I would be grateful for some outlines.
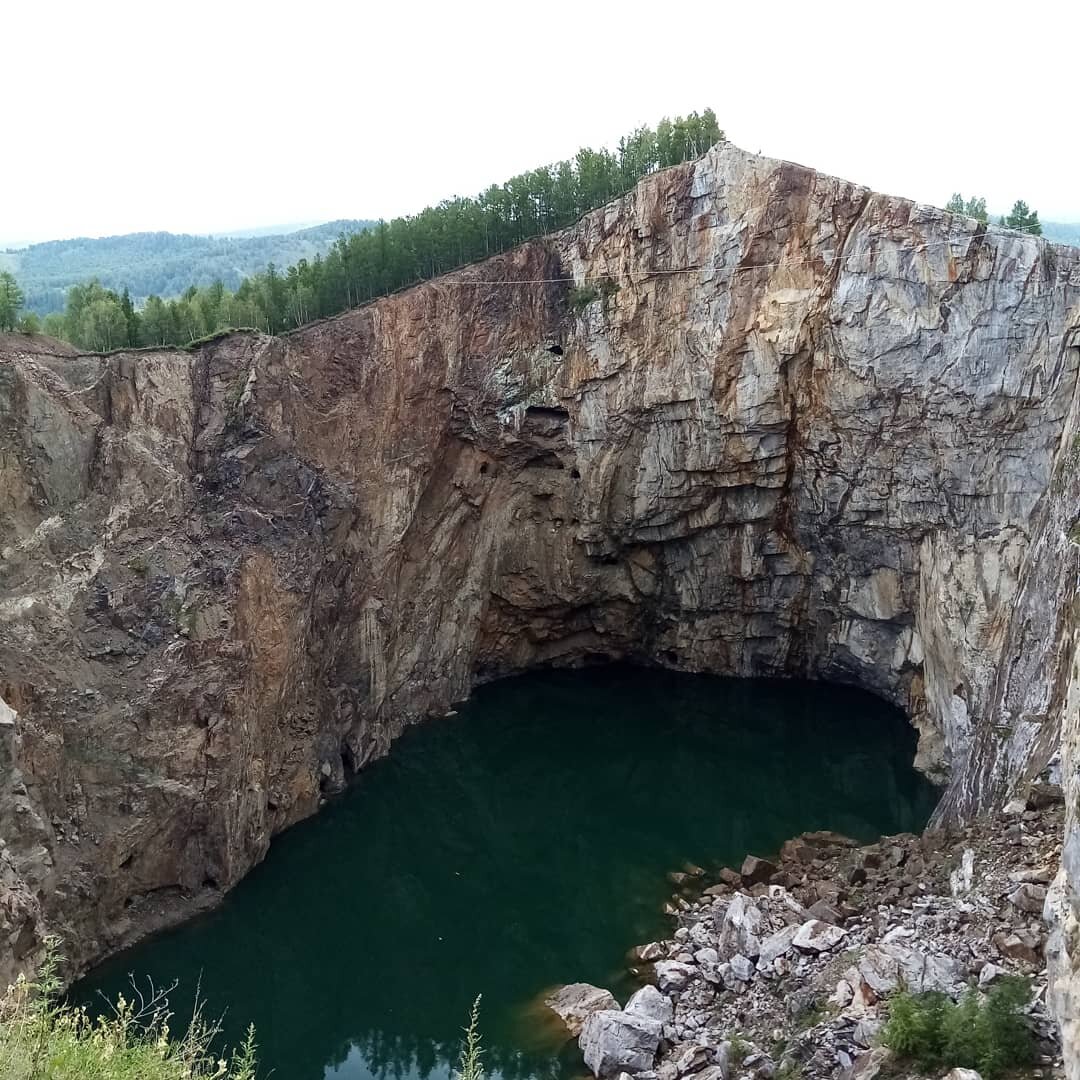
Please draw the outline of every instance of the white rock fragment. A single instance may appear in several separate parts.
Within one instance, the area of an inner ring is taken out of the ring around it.
[[[832,950],[841,942],[846,935],[846,931],[842,928],[821,921],[812,919],[799,927],[792,940],[792,945],[802,951],[816,954]]]

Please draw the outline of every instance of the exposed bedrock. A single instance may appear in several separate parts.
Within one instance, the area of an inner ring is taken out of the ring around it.
[[[697,162],[664,171],[566,231],[279,339],[239,332],[186,351],[66,356],[8,338],[0,350],[0,759],[0,935],[1,977],[32,960],[43,926],[61,932],[78,967],[220,895],[264,855],[272,834],[305,816],[412,721],[443,713],[480,681],[541,665],[607,656],[740,676],[794,674],[857,682],[903,706],[920,730],[920,765],[949,784],[940,814],[964,817],[1003,800],[1036,775],[1063,767],[1076,792],[1077,733],[1059,757],[1068,694],[1076,728],[1077,508],[1080,503],[1080,253],[721,145]],[[572,294],[564,275],[594,287]]]

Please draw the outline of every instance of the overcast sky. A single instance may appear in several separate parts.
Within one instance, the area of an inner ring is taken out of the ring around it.
[[[731,140],[747,149],[797,161],[885,191],[941,205],[953,190],[984,195],[996,210],[1023,196],[1045,219],[1080,220],[1077,54],[1080,6],[1072,0],[1002,4],[957,2],[686,2],[574,0],[365,4],[356,0],[188,0],[183,4],[121,0],[12,2],[5,5],[0,46],[6,107],[0,163],[0,243],[149,230],[210,232],[272,224],[397,215],[572,154],[580,145],[609,145],[641,123],[711,105]]]

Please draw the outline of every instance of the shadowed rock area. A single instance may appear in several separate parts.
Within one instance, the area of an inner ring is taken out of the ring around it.
[[[0,957],[0,979],[32,961],[45,927],[64,934],[77,967],[213,900],[265,854],[272,834],[307,815],[410,723],[445,711],[476,683],[539,665],[611,657],[739,676],[797,674],[860,683],[904,707],[921,732],[920,766],[950,784],[939,815],[968,818],[1048,771],[1074,792],[1065,862],[1076,852],[1076,734],[1060,757],[1062,720],[1075,729],[1080,405],[1080,253],[721,145],[698,161],[663,171],[566,231],[279,339],[237,332],[193,349],[72,357],[6,337],[0,359],[0,761],[0,929],[12,944]],[[1062,878],[1061,911],[1076,900]]]

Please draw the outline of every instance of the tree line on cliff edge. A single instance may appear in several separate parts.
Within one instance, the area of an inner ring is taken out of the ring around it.
[[[724,137],[712,109],[662,121],[655,128],[641,127],[619,141],[617,151],[582,149],[573,158],[523,173],[474,197],[448,199],[413,216],[379,222],[363,230],[339,236],[325,256],[302,258],[282,272],[272,261],[264,271],[244,278],[234,291],[219,280],[204,286],[193,285],[171,300],[153,294],[138,308],[125,286],[119,293],[94,279],[69,289],[64,312],[38,317],[33,311],[17,318],[25,297],[11,273],[0,271],[0,331],[15,328],[31,333],[41,331],[96,352],[128,347],[186,345],[230,328],[253,327],[272,334],[292,329],[502,251],[533,237],[573,223],[583,214],[628,191],[646,174],[696,157]],[[999,224],[1035,235],[1043,233],[1037,212],[1020,199]],[[953,194],[944,209],[987,223],[986,199]]]
[[[616,150],[581,148],[573,158],[523,173],[474,197],[455,197],[413,215],[380,222],[362,231],[340,236],[325,255],[300,260],[283,271],[272,263],[262,272],[246,277],[233,292],[219,280],[208,286],[191,286],[174,300],[151,295],[138,309],[126,287],[118,292],[95,280],[70,288],[64,313],[39,318],[31,313],[19,322],[22,330],[45,332],[83,348],[100,351],[137,346],[185,345],[232,327],[254,327],[271,334],[291,329],[511,248],[525,240],[571,224],[587,212],[628,191],[648,173],[698,157],[724,137],[712,109],[639,128],[621,139]]]
[[[1036,236],[1041,236],[1043,231],[1037,212],[1031,209],[1025,201],[1017,200],[1009,214],[1000,216],[998,224]],[[949,212],[966,216],[986,224],[989,219],[985,197],[972,196],[965,200],[961,193],[954,193],[943,208]]]

